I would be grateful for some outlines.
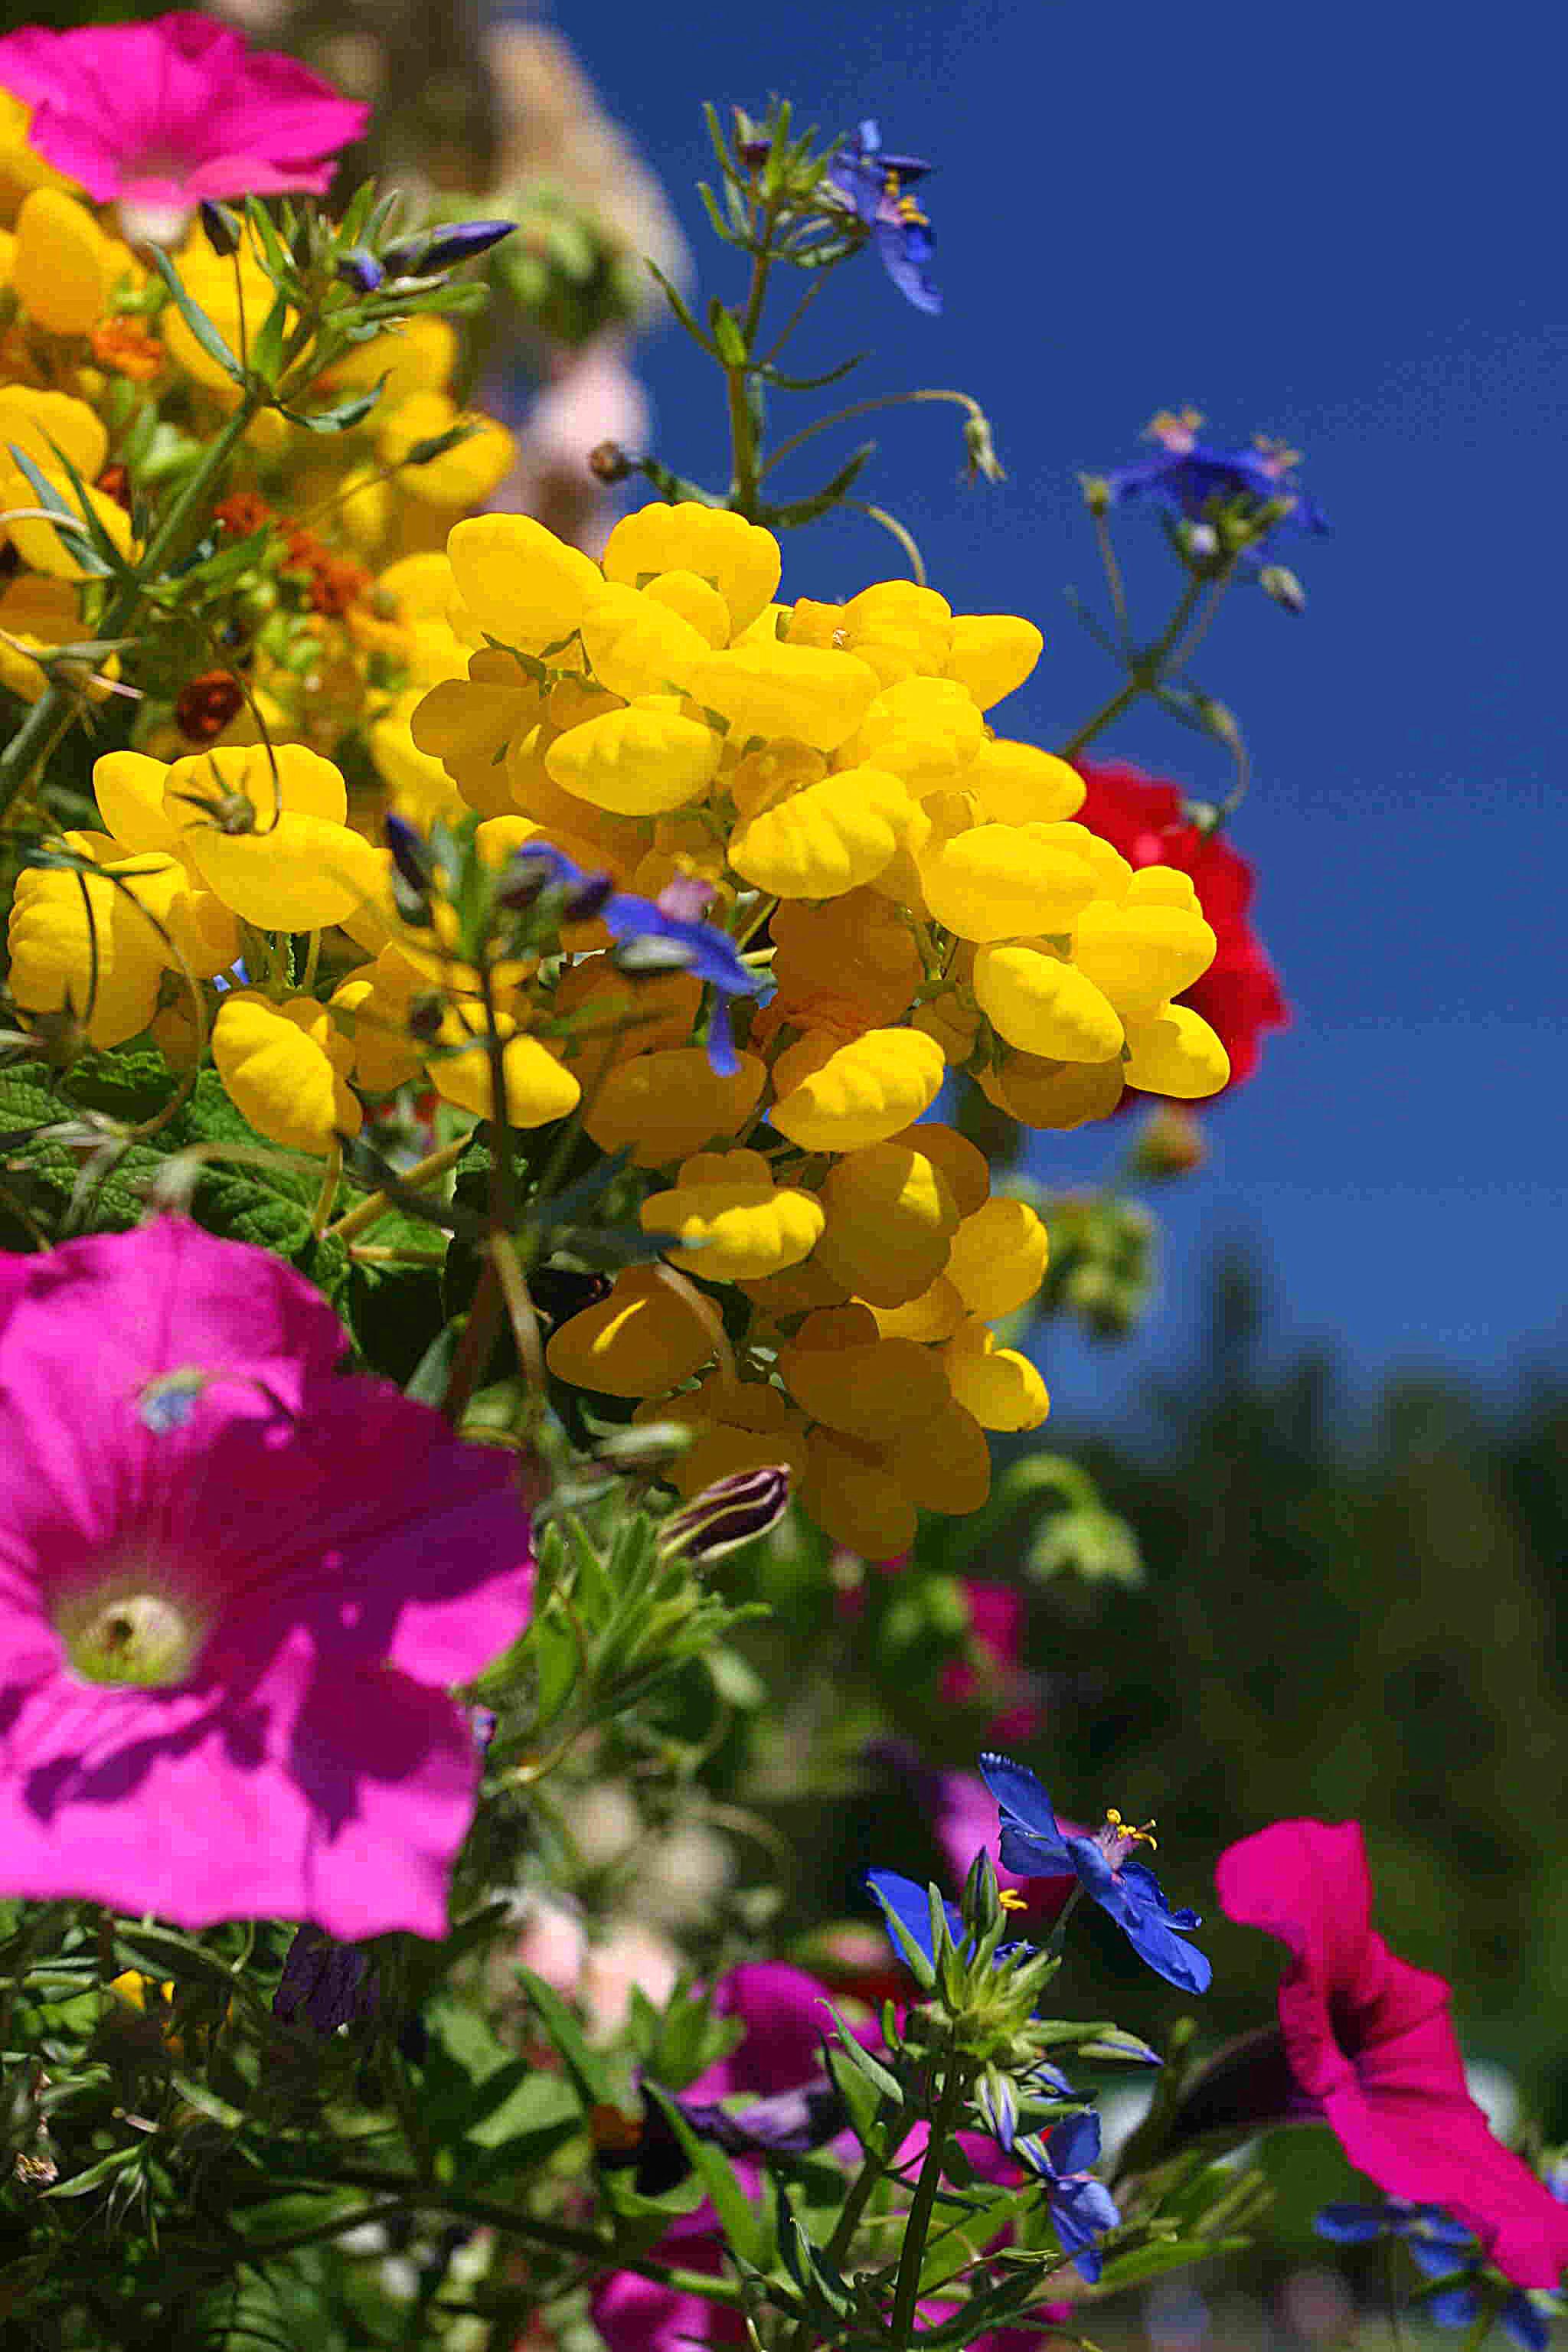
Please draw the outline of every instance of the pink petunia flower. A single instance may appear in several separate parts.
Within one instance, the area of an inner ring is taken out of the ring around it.
[[[1493,2137],[1482,2109],[1469,2097],[1445,1979],[1398,1958],[1371,1925],[1372,1892],[1360,1825],[1293,1820],[1278,1822],[1228,1848],[1216,1866],[1219,1900],[1228,1916],[1277,1936],[1292,1954],[1278,1996],[1288,2081],[1282,2084],[1287,2114],[1319,2116],[1330,2124],[1352,2163],[1393,2197],[1440,2205],[1475,2231],[1496,2266],[1521,2286],[1554,2287],[1568,2255],[1568,2214],[1524,2163]],[[1259,2090],[1268,2053],[1258,2048],[1245,2067],[1231,2067],[1231,2093],[1241,2090],[1246,2072]],[[1224,2066],[1218,2063],[1204,2123],[1220,2119],[1215,2095]]]
[[[307,1281],[268,1253],[168,1218],[130,1234],[79,1239],[37,1257],[0,1256],[0,1889],[34,1898],[86,1897],[194,1927],[251,1915],[311,1920],[342,1941],[395,1928],[443,1935],[450,1866],[471,1820],[480,1764],[468,1717],[447,1689],[474,1676],[526,1623],[532,1575],[528,1521],[513,1492],[510,1454],[456,1440],[438,1414],[381,1381],[336,1373],[346,1342],[336,1317]]]
[[[179,11],[142,23],[89,26],[60,33],[28,26],[0,39],[0,87],[34,108],[28,142],[48,162],[80,183],[98,202],[125,201],[147,208],[192,205],[204,199],[288,192],[326,193],[334,168],[330,156],[363,132],[371,110],[340,97],[328,83],[294,59],[275,51],[249,51],[241,34],[196,12]]]

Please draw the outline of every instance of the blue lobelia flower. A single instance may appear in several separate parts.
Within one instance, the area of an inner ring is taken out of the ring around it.
[[[566,912],[577,920],[597,915],[619,944],[622,967],[629,971],[689,971],[715,992],[707,1041],[710,1063],[718,1074],[731,1076],[739,1067],[731,1024],[730,1000],[736,995],[762,996],[772,992],[770,981],[745,963],[729,935],[691,909],[701,901],[679,881],[655,899],[615,890],[606,875],[585,872],[566,854],[548,843],[530,842],[514,853],[511,866],[512,887],[526,883],[531,871],[572,894]]]
[[[1425,2278],[1448,2280],[1449,2284],[1422,2300],[1422,2314],[1438,2326],[1472,2326],[1480,2315],[1486,2278],[1474,2233],[1436,2204],[1391,2199],[1380,2205],[1333,2202],[1319,2210],[1312,2224],[1318,2234],[1337,2243],[1363,2243],[1384,2239],[1402,2239]],[[1558,2306],[1555,2299],[1516,2287],[1497,2311],[1497,2321],[1521,2352],[1546,2352]]]
[[[942,297],[925,271],[936,243],[926,215],[906,189],[932,168],[921,159],[889,153],[882,147],[878,123],[868,118],[845,142],[827,163],[826,179],[870,230],[886,270],[898,289],[917,308],[933,315],[942,310]]]
[[[1033,1772],[1001,1755],[987,1752],[980,1757],[980,1769],[1000,1811],[1000,1859],[1006,1869],[1024,1875],[1076,1876],[1081,1886],[1121,1927],[1140,1957],[1159,1975],[1187,1992],[1206,1991],[1213,1975],[1207,1958],[1183,1939],[1202,1922],[1194,1911],[1171,1909],[1152,1869],[1128,1858],[1140,1843],[1153,1844],[1147,1829],[1132,1829],[1113,1810],[1098,1833],[1062,1834],[1046,1790]]]
[[[895,1951],[903,1957],[900,1939],[891,1923],[895,1918],[927,1960],[935,1961],[928,1888],[893,1871],[879,1870],[867,1874],[866,1885],[883,1911]],[[958,1904],[944,1900],[942,1906],[954,1946],[963,1952],[968,1934]]]
[[[1100,2155],[1100,2127],[1099,2116],[1091,2111],[1063,2119],[1043,2141],[1036,2135],[1016,2138],[1012,2152],[1047,2182],[1048,2212],[1062,2245],[1085,2282],[1095,2283],[1101,2277],[1102,2259],[1095,2240],[1120,2222],[1121,2214],[1107,2187],[1089,2171]]]
[[[1259,438],[1247,447],[1227,450],[1203,443],[1196,436],[1202,417],[1191,408],[1177,414],[1160,412],[1147,429],[1147,436],[1159,444],[1159,454],[1115,470],[1106,478],[1112,504],[1127,504],[1145,496],[1190,521],[1201,521],[1211,506],[1238,502],[1254,509],[1277,501],[1288,502],[1289,511],[1245,553],[1245,560],[1255,564],[1277,530],[1286,526],[1321,535],[1330,530],[1325,517],[1292,478],[1300,456],[1280,444]]]

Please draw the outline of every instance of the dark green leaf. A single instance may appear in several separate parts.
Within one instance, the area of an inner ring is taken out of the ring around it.
[[[236,384],[243,388],[246,382],[245,370],[207,313],[187,294],[175,266],[167,252],[154,243],[144,248],[198,343]]]

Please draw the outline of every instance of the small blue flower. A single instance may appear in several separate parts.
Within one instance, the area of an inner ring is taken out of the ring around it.
[[[510,219],[483,219],[449,226],[402,239],[386,248],[382,257],[385,270],[395,277],[437,275],[483,253],[513,232],[519,224]]]
[[[1292,478],[1299,455],[1281,445],[1260,439],[1249,446],[1227,451],[1201,442],[1196,436],[1201,416],[1190,408],[1177,415],[1162,411],[1147,428],[1147,436],[1158,443],[1160,454],[1113,471],[1106,478],[1113,504],[1127,504],[1145,496],[1192,523],[1203,520],[1212,507],[1240,503],[1248,509],[1288,500],[1289,510],[1246,551],[1245,561],[1255,565],[1279,529],[1288,526],[1319,535],[1328,532],[1326,518]]]
[[[1012,2152],[1047,2182],[1049,2214],[1062,2245],[1087,2283],[1099,2282],[1103,2259],[1094,2241],[1120,2222],[1121,2214],[1107,2187],[1088,2169],[1100,2158],[1100,2126],[1099,2116],[1090,2111],[1063,2119],[1042,2143],[1037,2135],[1015,2139]]]
[[[658,899],[614,890],[606,876],[582,870],[570,856],[549,843],[530,841],[513,855],[513,891],[533,871],[572,894],[567,912],[578,920],[596,915],[624,949],[635,950],[648,942],[658,944],[658,956],[627,957],[627,969],[689,971],[715,992],[707,1041],[710,1063],[718,1075],[733,1076],[740,1066],[731,1027],[730,1000],[735,996],[763,996],[772,992],[769,980],[745,964],[731,937],[694,910],[706,903],[706,887],[673,882]]]
[[[1111,1811],[1099,1833],[1063,1836],[1046,1791],[1034,1773],[1002,1756],[989,1752],[980,1757],[980,1770],[1000,1810],[1000,1857],[1005,1868],[1023,1875],[1077,1876],[1082,1887],[1121,1926],[1141,1958],[1157,1973],[1186,1992],[1206,1991],[1213,1977],[1208,1958],[1183,1939],[1202,1922],[1195,1912],[1170,1907],[1153,1873],[1145,1865],[1127,1859],[1140,1842],[1152,1843],[1146,1831],[1133,1830]]]
[[[887,272],[897,288],[915,307],[932,315],[942,310],[942,297],[925,271],[936,243],[926,215],[905,191],[932,167],[921,159],[889,153],[882,149],[879,125],[869,118],[844,142],[827,164],[826,178],[871,233]]]
[[[1421,2310],[1436,2326],[1471,2327],[1480,2315],[1486,2276],[1474,2234],[1438,2205],[1392,2199],[1383,2204],[1331,2203],[1317,2212],[1313,2226],[1319,2235],[1341,2244],[1372,2242],[1383,2239],[1402,2239],[1424,2277],[1451,2282],[1422,2301]],[[1547,2352],[1556,2302],[1516,2287],[1497,2311],[1497,2321],[1521,2352]]]

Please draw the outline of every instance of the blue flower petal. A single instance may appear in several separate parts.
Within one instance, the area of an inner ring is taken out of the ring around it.
[[[1092,2284],[1099,2280],[1102,2266],[1101,2254],[1093,2242],[1120,2222],[1121,2214],[1108,2189],[1098,2179],[1087,2177],[1066,2181],[1053,2190],[1048,2200],[1051,2220],[1065,2251],[1070,2253],[1080,2276]]]
[[[1045,2145],[1052,2168],[1061,2175],[1087,2172],[1100,2158],[1101,2143],[1100,2118],[1092,2109],[1063,2120],[1053,2128]]]
[[[894,285],[914,307],[930,315],[941,313],[943,297],[927,274],[925,265],[934,248],[934,237],[924,224],[879,218],[872,234],[885,269]]]
[[[928,1960],[934,1960],[928,1888],[893,1871],[874,1871],[867,1874],[866,1885],[889,1918],[897,1917],[917,1948]],[[965,1930],[958,1905],[944,1901],[942,1907],[954,1944],[963,1945]],[[895,1950],[903,1956],[897,1936],[889,1929]]]
[[[985,1752],[978,1759],[981,1774],[999,1807],[1002,1838],[1001,1857],[1005,1867],[1023,1874],[1058,1876],[1075,1873],[1075,1860],[1058,1827],[1047,1790],[1033,1772],[998,1753]]]

